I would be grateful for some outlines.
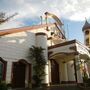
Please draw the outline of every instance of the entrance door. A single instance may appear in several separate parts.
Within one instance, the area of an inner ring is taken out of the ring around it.
[[[55,60],[51,60],[51,83],[54,84],[59,84],[59,80],[60,82],[59,77],[59,65]]]
[[[13,63],[13,78],[12,79],[13,87],[18,88],[25,87],[25,77],[26,65],[25,64],[21,62],[16,62],[18,63]]]

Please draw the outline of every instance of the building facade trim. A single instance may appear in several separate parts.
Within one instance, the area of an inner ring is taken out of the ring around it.
[[[55,23],[52,23],[48,24],[38,25],[25,27],[17,28],[10,29],[2,30],[0,32],[0,36],[8,35],[9,34],[21,32],[30,30],[34,30],[42,28],[49,26],[55,25]]]
[[[58,44],[48,47],[48,49],[58,48],[57,47],[68,45],[71,44],[78,42],[75,40],[71,40],[73,41],[69,41],[62,43]]]

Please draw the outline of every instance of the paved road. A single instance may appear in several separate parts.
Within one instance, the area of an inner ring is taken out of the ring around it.
[[[45,88],[37,89],[33,89],[36,90],[78,90],[80,89],[75,86],[54,86],[52,87]]]
[[[28,89],[13,89],[16,90],[81,90],[76,86],[53,86],[45,88],[40,88]]]

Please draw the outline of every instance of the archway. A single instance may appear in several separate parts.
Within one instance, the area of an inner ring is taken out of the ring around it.
[[[21,88],[25,87],[26,75],[27,71],[26,73],[27,69],[27,65],[29,67],[28,70],[28,75],[29,73],[28,78],[29,79],[28,82],[29,83],[31,79],[30,75],[31,77],[31,65],[25,60],[22,59],[17,62],[13,62],[12,76],[12,84],[13,88]]]
[[[59,64],[53,59],[50,60],[51,66],[51,84],[59,84],[60,80],[59,75]]]

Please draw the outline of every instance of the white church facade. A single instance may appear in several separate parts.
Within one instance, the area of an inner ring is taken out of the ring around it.
[[[50,23],[48,24],[44,24],[33,26],[18,28],[4,30],[0,31],[0,78],[1,78],[7,82],[5,83],[9,83],[13,84],[14,87],[28,87],[30,83],[31,85],[32,83],[32,76],[33,72],[32,67],[32,60],[28,59],[27,57],[29,53],[29,48],[33,47],[31,46],[33,45],[38,47],[42,46],[41,47],[45,49],[44,55],[47,62],[46,68],[45,69],[46,75],[44,79],[43,84],[49,85],[53,84],[70,83],[83,83],[81,70],[76,71],[76,62],[81,59],[83,60],[87,60],[90,56],[89,52],[89,48],[84,45],[76,40],[72,40],[68,41],[65,37],[59,26],[55,23]]]

